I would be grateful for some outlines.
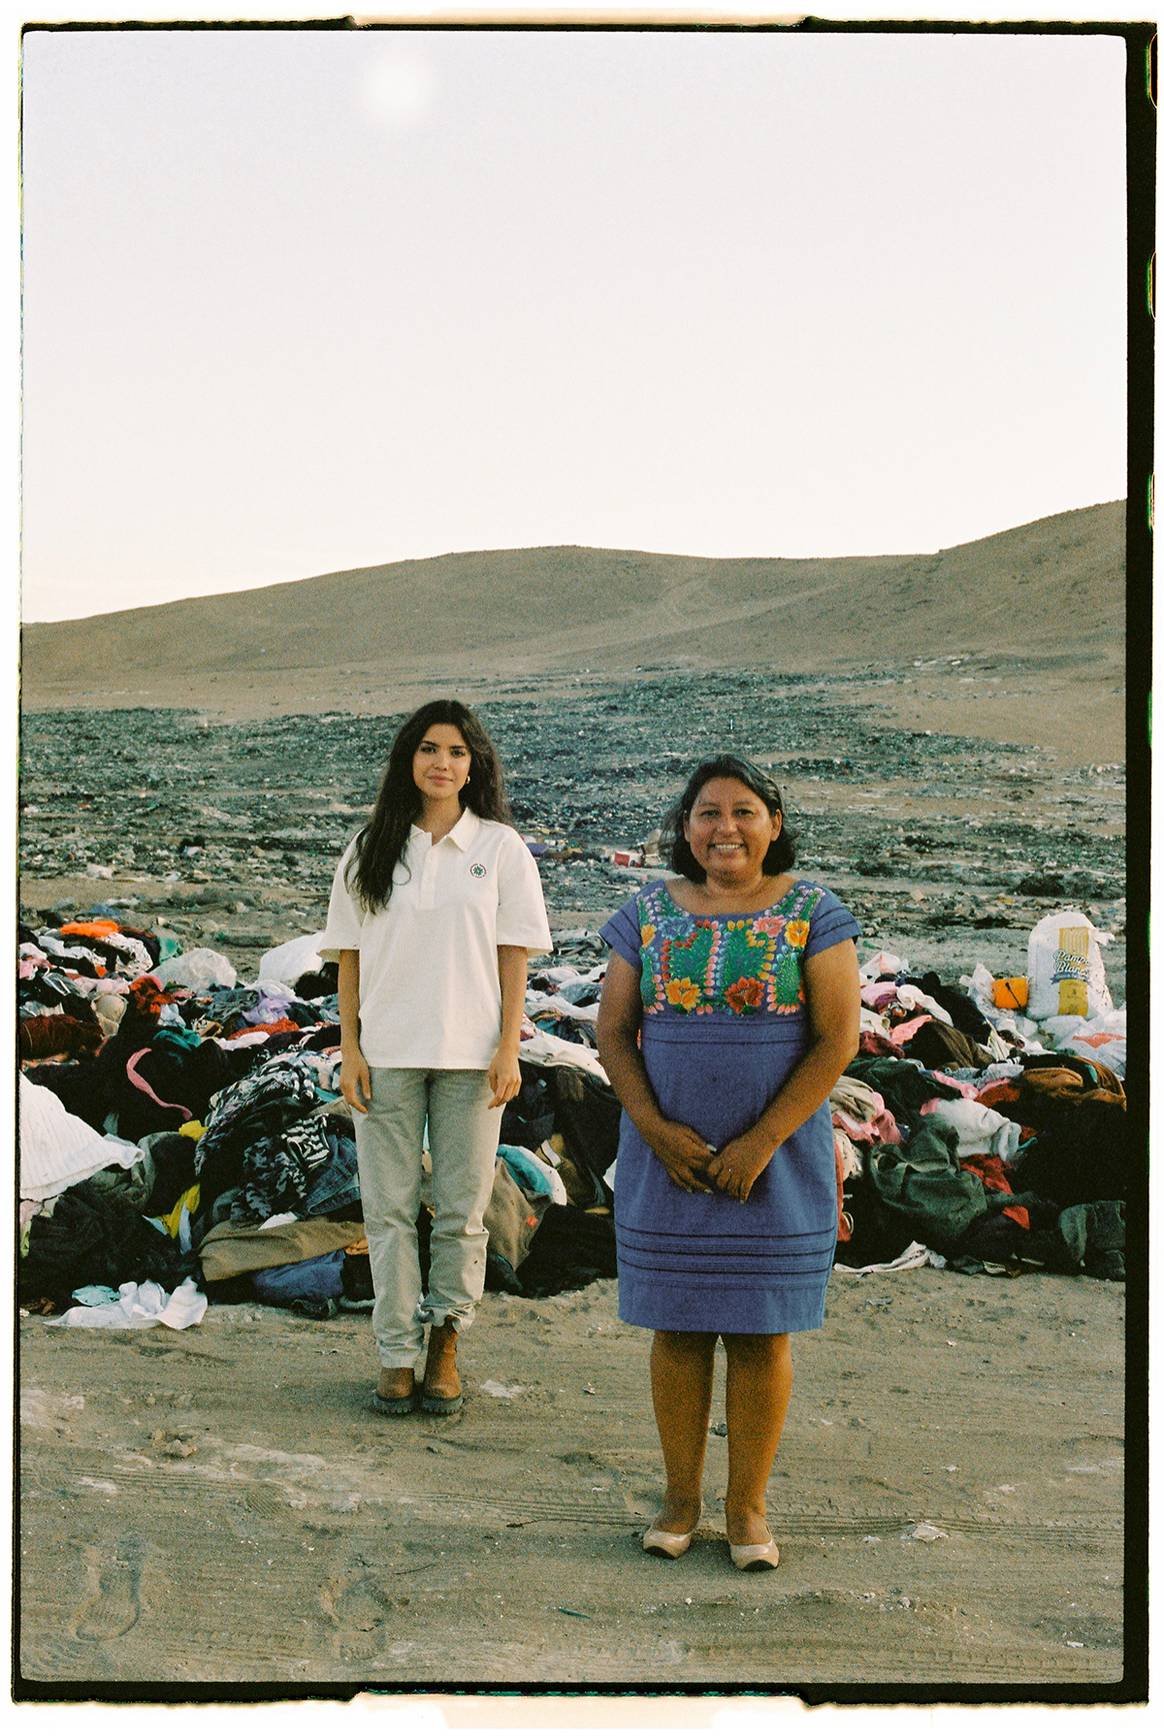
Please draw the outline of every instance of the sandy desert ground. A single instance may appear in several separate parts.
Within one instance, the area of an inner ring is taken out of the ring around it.
[[[464,1349],[468,1403],[453,1419],[381,1419],[367,1405],[374,1360],[366,1315],[313,1322],[254,1305],[217,1307],[188,1332],[76,1333],[34,1318],[21,1322],[22,1466],[20,1590],[21,1670],[38,1683],[241,1684],[641,1685],[999,1684],[1023,1698],[1119,1682],[1123,1672],[1123,1287],[1080,1279],[960,1277],[925,1268],[901,1274],[835,1277],[825,1330],[799,1339],[794,1401],[769,1501],[784,1557],[776,1574],[733,1571],[723,1539],[722,1369],[712,1412],[705,1519],[690,1554],[675,1564],[643,1556],[638,1535],[654,1514],[660,1479],[647,1390],[648,1335],[616,1321],[614,1280],[536,1301],[489,1293]]]

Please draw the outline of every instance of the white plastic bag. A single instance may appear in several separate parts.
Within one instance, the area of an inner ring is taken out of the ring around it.
[[[320,931],[309,935],[297,936],[277,946],[263,955],[259,967],[260,976],[292,988],[300,976],[321,971],[323,961],[317,948],[325,935]]]
[[[1127,1015],[1126,1006],[1101,1013],[1083,1024],[1073,1020],[1074,1029],[1058,1046],[1070,1049],[1085,1059],[1100,1062],[1122,1079],[1126,1076],[1127,1050]]]
[[[172,984],[189,987],[200,992],[217,987],[233,988],[237,981],[236,971],[228,958],[210,948],[199,947],[172,956],[155,967],[151,974],[166,987]]]
[[[1066,910],[1043,917],[1032,930],[1028,945],[1028,1015],[1040,1024],[1050,1019],[1074,1017],[1086,1020],[1113,1008],[1106,984],[1101,949],[1112,937],[1109,932],[1099,931],[1081,910]]]
[[[971,975],[961,975],[958,980],[960,985],[967,993],[981,1012],[992,1022],[997,1018],[999,1010],[994,1001],[994,975],[980,960]]]

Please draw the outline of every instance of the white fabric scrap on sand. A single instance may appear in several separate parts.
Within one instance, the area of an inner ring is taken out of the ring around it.
[[[922,1243],[912,1242],[901,1254],[892,1261],[875,1263],[859,1267],[851,1267],[839,1262],[833,1268],[834,1274],[857,1275],[872,1273],[885,1273],[910,1269],[924,1265],[931,1260],[930,1251]]]
[[[209,1299],[197,1289],[193,1278],[187,1277],[169,1296],[157,1281],[147,1280],[141,1284],[127,1282],[120,1285],[117,1301],[90,1306],[77,1306],[69,1309],[52,1324],[73,1327],[106,1327],[139,1329],[163,1324],[177,1331],[197,1324],[203,1319]]]

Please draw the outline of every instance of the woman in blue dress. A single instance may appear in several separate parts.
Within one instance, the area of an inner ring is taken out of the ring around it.
[[[795,854],[778,787],[768,774],[748,761],[726,754],[697,766],[669,821],[671,865],[679,878],[648,882],[601,930],[612,950],[598,1020],[599,1055],[624,1108],[614,1188],[621,1319],[653,1329],[650,1384],[667,1477],[663,1508],[643,1538],[646,1551],[675,1558],[685,1552],[699,1523],[716,1339],[725,1345],[728,1469],[724,1516],[733,1563],[740,1568],[776,1567],[780,1555],[766,1521],[766,1488],[792,1389],[791,1333],[821,1326],[836,1237],[837,1203],[829,1092],[859,1046],[859,985],[853,916],[824,886],[790,872]]]

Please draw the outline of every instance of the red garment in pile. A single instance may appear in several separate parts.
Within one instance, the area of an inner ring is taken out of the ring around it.
[[[127,999],[127,1012],[141,1019],[156,1019],[162,1007],[186,997],[167,993],[156,977],[147,974],[140,977],[130,984]]]
[[[993,1154],[982,1154],[959,1159],[960,1167],[977,1175],[988,1190],[1012,1195],[1014,1190],[1004,1171],[1002,1158]],[[1029,1213],[1024,1206],[1003,1207],[1002,1215],[1011,1218],[1024,1230],[1030,1230]]]

